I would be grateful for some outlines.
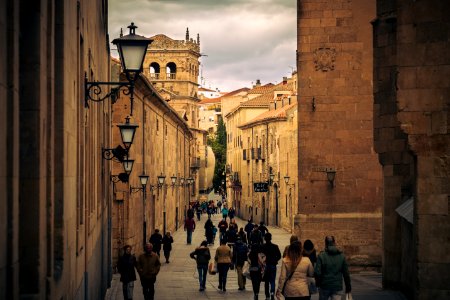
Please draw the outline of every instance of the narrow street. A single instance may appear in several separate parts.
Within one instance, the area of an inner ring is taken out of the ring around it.
[[[236,272],[231,270],[228,272],[227,288],[226,292],[217,291],[218,279],[217,275],[207,275],[207,283],[205,292],[198,292],[199,287],[195,261],[189,257],[189,253],[191,252],[205,239],[203,226],[207,218],[207,214],[203,214],[199,223],[196,221],[197,229],[193,234],[192,245],[186,245],[186,235],[182,227],[173,234],[174,240],[173,248],[169,264],[164,263],[164,258],[162,258],[162,266],[155,285],[155,299],[161,300],[186,299],[253,299],[253,293],[249,279],[246,284],[246,290],[242,291],[238,291]],[[382,299],[387,300],[394,299],[403,300],[402,296],[397,292],[385,291],[381,289],[381,274],[371,273],[352,274],[353,295],[355,299],[373,300]],[[277,244],[282,252],[289,241],[290,233],[282,229],[276,227],[268,226],[269,230],[273,236],[273,243]],[[111,288],[109,289],[105,298],[107,300],[122,300],[122,285],[119,280],[120,274],[114,274]],[[134,300],[144,300],[139,279],[135,283]],[[210,247],[212,256],[214,256],[218,243],[218,236],[216,236],[216,241],[214,245]],[[220,221],[221,215],[214,215],[212,219],[215,226]],[[239,228],[246,225],[246,221],[236,218]],[[264,299],[264,283],[262,283],[259,296],[260,299]],[[311,298],[314,300],[318,300],[318,293]],[[316,245],[316,248],[320,249],[322,245]],[[136,254],[136,256],[141,252],[140,248]],[[279,275],[279,271],[277,271],[277,279]]]

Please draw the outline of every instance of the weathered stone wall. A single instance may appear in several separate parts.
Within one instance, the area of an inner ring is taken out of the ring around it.
[[[311,239],[315,244],[317,249],[322,249],[324,236],[335,235],[338,246],[342,247],[351,264],[366,266],[380,266],[382,249],[381,240],[382,174],[373,145],[372,45],[370,21],[375,17],[375,2],[362,0],[310,1],[299,0],[298,5],[298,87],[299,98],[298,119],[298,141],[299,145],[298,158],[298,186],[299,196],[295,230],[302,240]],[[328,182],[326,170],[336,170],[333,186]]]
[[[450,296],[448,271],[450,262],[448,254],[450,247],[449,237],[450,227],[449,206],[450,178],[449,101],[450,82],[449,25],[450,6],[447,1],[386,1],[378,0],[377,5],[377,18],[374,22],[375,60],[375,132],[374,137],[379,159],[383,166],[385,192],[384,201],[383,235],[384,247],[383,282],[385,287],[401,288],[412,299],[445,299]],[[398,215],[394,210],[408,199],[413,199],[414,207],[412,224]]]
[[[5,114],[0,127],[4,131],[0,133],[2,151],[4,156],[0,165],[0,187],[6,197],[0,196],[0,226],[3,248],[0,257],[0,298],[5,299],[31,298],[36,299],[55,299],[102,298],[112,275],[108,272],[110,259],[108,248],[107,206],[110,193],[108,173],[109,165],[103,163],[99,150],[109,140],[110,126],[110,107],[108,103],[94,104],[88,109],[84,106],[84,74],[91,80],[109,81],[109,47],[107,37],[107,11],[102,1],[94,1],[88,5],[75,1],[8,1],[0,3],[0,39],[2,43],[0,74],[1,112]]]

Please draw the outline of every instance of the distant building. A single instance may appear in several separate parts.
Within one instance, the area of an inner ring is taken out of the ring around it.
[[[150,81],[158,92],[177,113],[186,121],[193,133],[193,139],[191,142],[191,151],[190,174],[195,180],[195,187],[190,195],[190,202],[198,200],[198,191],[205,192],[212,188],[212,178],[206,169],[211,167],[214,171],[214,165],[210,164],[207,156],[211,155],[212,151],[208,151],[207,140],[207,131],[200,128],[198,82],[200,50],[200,38],[198,34],[195,40],[190,38],[188,29],[187,28],[185,40],[175,40],[163,34],[159,34],[150,38],[153,40],[147,51],[144,61],[144,74]]]

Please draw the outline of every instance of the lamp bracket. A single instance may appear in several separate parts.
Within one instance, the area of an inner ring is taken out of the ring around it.
[[[131,187],[130,185],[130,193],[135,193],[140,191],[144,191],[144,187]]]
[[[121,181],[125,183],[127,183],[129,178],[129,174],[125,173],[120,173],[117,175],[112,175],[110,176],[110,180],[115,183]]]
[[[128,149],[126,148],[124,148],[120,145],[119,145],[115,148],[102,148],[102,157],[107,160],[113,160],[119,162],[123,162],[125,157],[127,157],[128,153]]]
[[[89,109],[89,105],[88,101],[98,102],[102,102],[108,98],[110,98],[113,105],[117,100],[120,95],[120,89],[124,88],[122,91],[124,95],[129,95],[131,104],[131,111],[130,116],[133,112],[134,86],[134,81],[127,73],[128,82],[108,82],[92,81],[88,81],[86,73],[85,74],[85,107]],[[104,94],[102,90],[102,86],[115,86],[108,94]]]

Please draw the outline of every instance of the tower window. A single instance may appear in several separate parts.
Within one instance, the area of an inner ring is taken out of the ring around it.
[[[150,65],[150,78],[153,79],[159,79],[160,73],[160,67],[158,63],[154,62],[153,61]]]
[[[176,64],[172,62],[171,62],[166,65],[166,73],[167,79],[176,79],[176,75],[177,69]]]

